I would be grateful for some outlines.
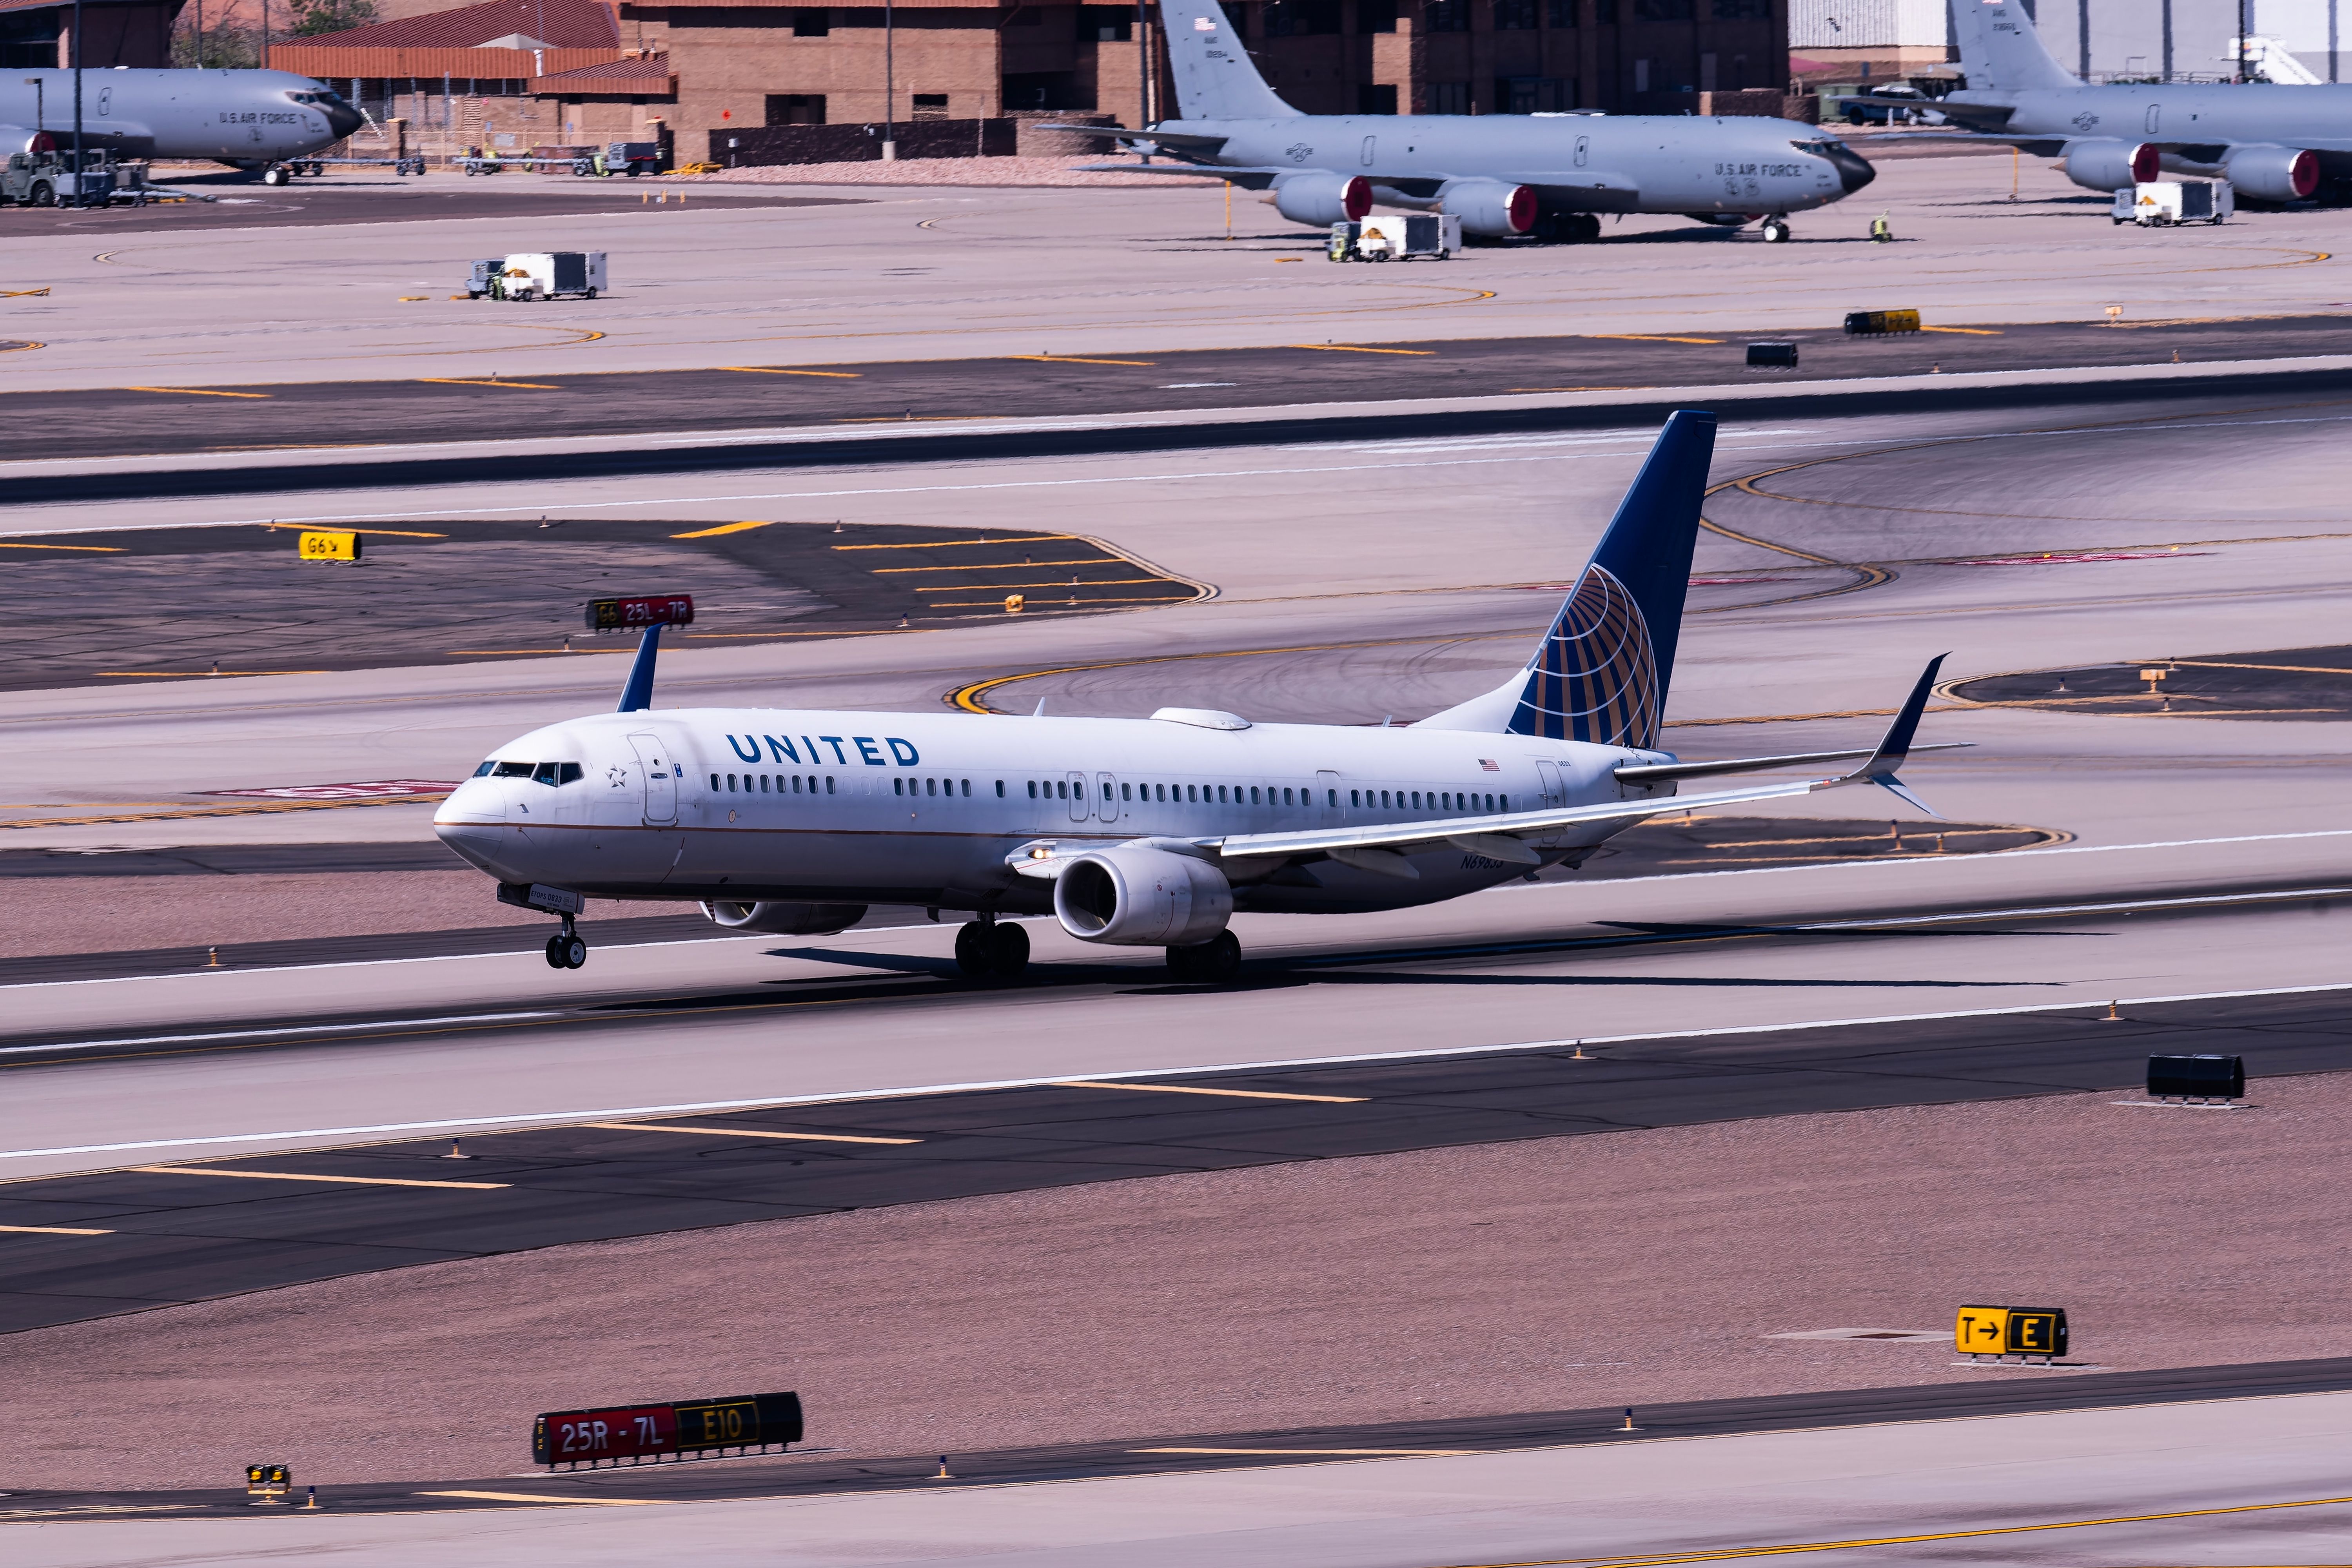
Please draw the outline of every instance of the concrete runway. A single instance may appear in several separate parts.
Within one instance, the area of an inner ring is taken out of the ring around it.
[[[140,1504],[98,1500],[48,1513],[36,1497],[6,1540],[25,1568],[127,1568],[301,1552],[353,1563],[629,1564],[692,1543],[798,1565],[958,1562],[1058,1568],[1113,1560],[1149,1568],[1203,1563],[1328,1568],[1448,1568],[1474,1564],[1610,1568],[1848,1554],[1874,1564],[2151,1563],[2338,1564],[2347,1508],[2339,1458],[2352,1434],[2352,1394],[2312,1394],[1795,1431],[1540,1448],[1507,1454],[1437,1454],[1120,1479],[1015,1484],[939,1482],[936,1489],[667,1507],[667,1483],[692,1466],[659,1472],[609,1471],[576,1487],[577,1503],[534,1501],[544,1483],[468,1488],[442,1512],[150,1520],[110,1518]]]
[[[621,206],[583,217],[509,213],[510,187],[448,195],[449,206],[483,215],[419,220],[417,189],[441,190],[444,175],[386,191],[383,217],[306,229],[213,227],[191,246],[166,215],[104,214],[103,239],[82,228],[26,236],[15,245],[5,287],[52,292],[0,300],[0,339],[42,345],[0,355],[0,391],[235,384],[266,363],[275,384],[433,377],[536,380],[560,373],[864,363],[1010,354],[1140,357],[1139,351],[1616,332],[1710,335],[1706,328],[1827,330],[1852,310],[1910,305],[1943,325],[2101,321],[2112,303],[2131,321],[2336,308],[2352,216],[2343,211],[2246,212],[2224,228],[2146,233],[2110,225],[2106,202],[2029,158],[2014,202],[2006,159],[1966,156],[1894,160],[1861,198],[1796,219],[1794,243],[1774,247],[1673,217],[1625,219],[1595,246],[1472,250],[1445,264],[1333,267],[1319,258],[1320,235],[1282,222],[1245,195],[1233,207],[1239,237],[1226,239],[1220,184],[1087,190],[695,188],[686,207],[638,207],[628,190],[583,192]],[[604,249],[614,289],[599,300],[496,306],[451,300],[474,256],[546,249]],[[858,204],[776,209],[759,197],[875,195]],[[1865,226],[1883,209],[1899,239],[1872,246]],[[302,287],[285,286],[289,258],[299,260]],[[521,391],[513,420],[534,417]]]

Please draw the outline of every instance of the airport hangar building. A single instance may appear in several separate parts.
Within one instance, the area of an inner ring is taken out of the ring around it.
[[[849,138],[800,135],[778,128],[877,125],[886,116],[884,9],[718,0],[499,0],[453,10],[423,11],[415,0],[381,0],[382,22],[273,46],[271,64],[334,83],[381,120],[404,119],[426,149],[442,141],[504,146],[674,137],[677,159],[760,163],[878,155],[878,145],[847,151]],[[1226,6],[1275,89],[1307,113],[1522,113],[1586,109],[1617,112],[1780,114],[1788,79],[1788,0],[1234,0]],[[888,115],[898,126],[1096,114],[1129,126],[1175,112],[1156,6],[1036,5],[1028,0],[894,0]],[[972,130],[951,144],[980,152],[1076,151],[1068,139],[1033,146],[1008,125],[1001,136]],[[918,132],[903,155],[936,155]],[[1139,12],[1150,24],[1138,46]]]

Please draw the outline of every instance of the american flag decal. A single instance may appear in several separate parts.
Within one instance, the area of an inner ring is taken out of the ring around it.
[[[1623,584],[1600,564],[1589,564],[1530,665],[1527,682],[1508,729],[1514,733],[1650,750],[1657,743],[1660,721],[1660,698],[1653,641],[1641,609]]]

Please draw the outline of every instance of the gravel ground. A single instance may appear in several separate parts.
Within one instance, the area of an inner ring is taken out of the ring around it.
[[[354,936],[516,925],[548,926],[548,917],[497,902],[492,880],[477,871],[461,868],[447,871],[373,872],[361,876],[263,874],[221,876],[26,878],[1,881],[10,916],[0,927],[0,959],[291,940],[331,934]],[[588,910],[591,917],[675,912],[677,907],[594,900]]]
[[[916,1205],[435,1265],[11,1336],[0,1486],[147,1487],[225,1484],[256,1454],[282,1458],[312,1481],[478,1477],[524,1469],[534,1412],[597,1404],[796,1387],[809,1405],[811,1443],[855,1454],[927,1454],[1011,1445],[2061,1373],[1963,1370],[1944,1344],[1770,1340],[1771,1333],[1843,1327],[1942,1329],[1963,1301],[2066,1306],[2079,1359],[2118,1369],[2340,1355],[2352,1346],[2344,1281],[2352,1248],[2352,1078],[2333,1075],[2259,1084],[2256,1110],[2121,1109],[2111,1094],[1772,1120],[1407,1153]]]

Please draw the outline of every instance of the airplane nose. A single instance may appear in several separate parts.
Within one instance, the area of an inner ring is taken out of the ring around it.
[[[1850,195],[1873,183],[1875,177],[1874,167],[1849,147],[1838,143],[1825,154],[1836,169],[1843,192]]]
[[[325,106],[325,111],[331,131],[337,139],[347,138],[362,129],[365,122],[364,117],[348,103],[337,102]]]
[[[436,837],[455,853],[479,868],[494,871],[504,832],[503,799],[497,793],[467,781],[450,795],[435,813],[434,828]]]

